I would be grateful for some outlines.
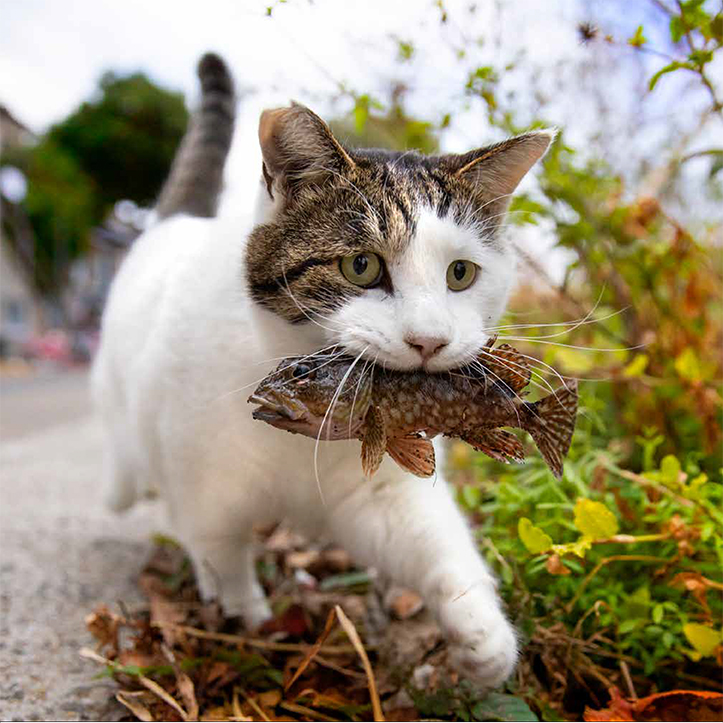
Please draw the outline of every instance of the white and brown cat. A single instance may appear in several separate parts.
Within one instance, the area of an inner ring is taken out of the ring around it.
[[[544,154],[554,134],[534,131],[466,154],[437,156],[344,148],[318,116],[299,104],[263,113],[259,130],[263,159],[254,214],[249,219],[214,217],[234,120],[233,84],[221,59],[208,54],[199,66],[204,98],[158,204],[158,222],[138,239],[116,278],[104,316],[101,345],[93,370],[94,396],[107,433],[107,471],[111,506],[120,511],[152,488],[165,499],[173,528],[192,556],[203,597],[220,599],[228,615],[241,615],[250,628],[269,618],[270,610],[254,572],[252,525],[286,519],[303,533],[333,538],[361,565],[373,566],[385,577],[419,592],[438,618],[448,641],[451,661],[462,675],[487,688],[501,684],[513,669],[517,654],[516,635],[504,615],[494,581],[443,478],[434,483],[411,476],[387,458],[371,482],[361,475],[356,441],[321,445],[315,465],[315,442],[253,422],[246,400],[253,384],[276,366],[280,357],[309,353],[330,345],[394,369],[444,371],[472,360],[503,311],[514,279],[515,254],[498,232],[510,195],[530,167]]]

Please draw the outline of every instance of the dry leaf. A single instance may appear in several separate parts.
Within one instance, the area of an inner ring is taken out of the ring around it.
[[[115,696],[118,701],[132,712],[140,721],[151,722],[155,720],[146,706],[141,702],[138,692],[126,691],[118,691]]]
[[[387,593],[384,601],[385,605],[395,616],[398,620],[405,620],[415,615],[423,609],[424,603],[421,597],[413,591],[401,588],[392,587]]]

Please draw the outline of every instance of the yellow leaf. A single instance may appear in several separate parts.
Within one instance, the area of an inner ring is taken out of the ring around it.
[[[688,347],[675,359],[674,366],[680,377],[690,381],[696,381],[700,380],[702,376],[701,372],[700,363],[693,348]]]
[[[528,518],[520,518],[518,525],[518,533],[521,540],[530,553],[537,554],[543,553],[552,548],[552,539],[543,531],[539,528],[534,526]]]
[[[649,357],[645,354],[639,353],[634,358],[623,370],[623,377],[630,378],[640,377],[646,369],[649,362]]]
[[[701,656],[709,656],[713,655],[716,649],[721,643],[721,632],[707,626],[696,623],[688,623],[683,626],[683,631],[687,639]]]
[[[606,508],[604,504],[583,498],[578,498],[574,511],[574,525],[586,537],[592,539],[606,539],[617,534],[619,527],[617,520],[612,512]]]

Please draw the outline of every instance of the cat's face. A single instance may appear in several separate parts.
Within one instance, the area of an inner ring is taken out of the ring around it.
[[[546,132],[526,134],[497,145],[465,154],[427,157],[414,152],[346,151],[334,138],[326,125],[308,109],[298,105],[263,114],[260,131],[264,162],[264,190],[257,213],[259,224],[249,238],[246,263],[248,286],[255,301],[295,325],[306,325],[329,344],[338,343],[350,353],[395,369],[407,370],[422,367],[434,372],[455,368],[472,359],[503,311],[514,278],[515,254],[499,237],[499,228],[510,194],[529,167],[544,153],[553,135]]]

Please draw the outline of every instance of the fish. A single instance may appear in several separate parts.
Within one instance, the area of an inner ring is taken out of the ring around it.
[[[258,406],[252,412],[253,418],[283,430],[322,440],[362,440],[361,462],[364,475],[372,478],[387,453],[403,468],[420,477],[433,477],[436,467],[432,438],[439,435],[460,439],[496,460],[521,462],[525,460],[525,449],[517,436],[501,427],[519,428],[529,433],[546,463],[556,477],[560,479],[575,427],[578,402],[577,383],[573,380],[538,401],[526,402],[524,389],[529,385],[532,371],[526,357],[506,343],[495,347],[494,338],[489,340],[478,354],[476,362],[448,372],[398,371],[355,359],[343,353],[326,352],[286,358],[258,386],[247,401]]]

